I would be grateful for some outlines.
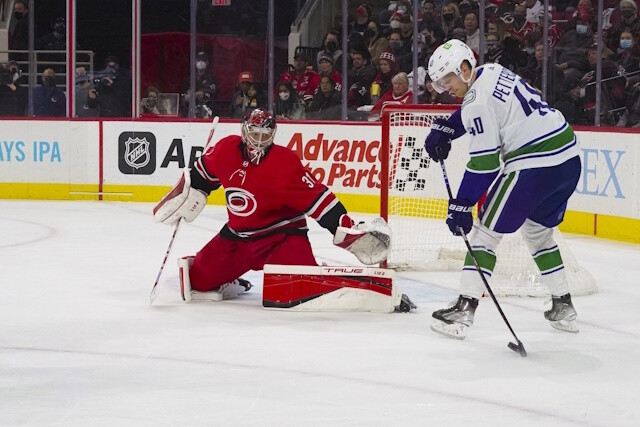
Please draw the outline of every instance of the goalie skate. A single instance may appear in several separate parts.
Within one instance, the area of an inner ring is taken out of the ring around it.
[[[192,266],[194,257],[190,256],[178,259],[178,264],[180,271],[180,288],[182,300],[188,303],[192,301],[201,301],[218,302],[224,299],[233,299],[246,292],[252,288],[252,284],[248,281],[240,278],[224,284],[217,289],[209,292],[200,292],[191,289],[189,273],[189,268]]]
[[[577,313],[572,303],[570,294],[566,294],[559,297],[552,297],[552,306],[550,310],[545,311],[544,316],[550,322],[551,326],[559,330],[560,330],[572,333],[578,333],[579,331],[578,325],[576,320],[577,318]]]
[[[459,296],[457,302],[452,306],[448,308],[435,311],[432,315],[432,322],[430,326],[433,331],[449,337],[462,340],[466,338],[467,329],[473,325],[474,314],[478,304],[478,299]]]

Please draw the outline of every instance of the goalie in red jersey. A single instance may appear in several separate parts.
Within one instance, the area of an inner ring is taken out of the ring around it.
[[[348,215],[344,206],[326,186],[316,181],[292,150],[273,144],[276,128],[276,119],[267,111],[255,109],[243,118],[241,135],[227,136],[205,151],[192,170],[184,172],[179,182],[155,207],[154,214],[156,221],[171,225],[183,218],[188,222],[192,222],[205,206],[209,194],[220,187],[224,188],[229,219],[220,232],[193,257],[179,259],[182,297],[187,303],[196,294],[198,299],[220,300],[237,296],[252,286],[240,276],[250,270],[262,270],[265,264],[317,266],[308,237],[307,216],[311,217],[334,235],[334,244],[350,251],[366,264],[373,264],[386,260],[390,239],[390,232],[386,223],[380,217],[369,224],[361,223],[356,225]]]

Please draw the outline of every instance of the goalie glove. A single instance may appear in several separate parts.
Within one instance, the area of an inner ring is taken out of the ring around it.
[[[188,222],[192,222],[200,213],[205,207],[207,200],[207,195],[203,192],[197,189],[191,188],[191,180],[189,172],[186,168],[179,181],[158,203],[153,210],[154,220],[157,222],[169,225],[175,225],[177,221],[183,218]]]
[[[363,264],[370,265],[379,263],[387,259],[390,246],[391,231],[385,220],[379,217],[374,219],[370,224],[363,222],[355,225],[348,215],[342,215],[340,218],[340,226],[338,226],[334,235],[333,243],[338,246],[347,250],[355,255]]]

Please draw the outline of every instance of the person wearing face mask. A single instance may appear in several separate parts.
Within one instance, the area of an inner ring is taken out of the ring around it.
[[[29,34],[28,27],[28,8],[26,0],[16,0],[14,3],[14,13],[9,28],[9,50],[28,50],[28,45]],[[10,59],[20,61],[24,61],[28,60],[27,54],[23,53],[10,53]]]
[[[342,69],[342,55],[343,53],[341,49],[340,36],[336,30],[332,30],[326,34],[321,49],[317,54],[316,63],[320,64],[319,63],[322,56],[331,56],[333,59],[334,68],[340,70]]]
[[[554,50],[557,55],[556,67],[564,72],[565,78],[572,77],[580,79],[588,69],[588,63],[586,59],[586,53],[587,49],[593,42],[593,34],[591,30],[592,17],[588,8],[581,8],[578,12],[578,18],[576,22],[576,29],[566,32],[559,41]]]
[[[636,75],[640,69],[640,50],[630,30],[627,29],[621,33],[620,37],[618,53],[615,58],[618,65],[625,75],[631,75],[634,79],[640,77]]]
[[[200,51],[196,56],[195,69],[196,67],[195,92],[195,100],[196,104],[195,109],[196,117],[201,118],[216,114],[215,102],[215,98],[217,91],[217,84],[215,78],[211,69],[209,57],[206,52]],[[187,116],[189,111],[190,87],[190,72],[184,81],[182,92],[184,95],[182,98],[182,106],[181,111],[183,116]]]
[[[76,117],[98,117],[98,112],[95,108],[90,108],[87,101],[89,93],[92,88],[90,77],[85,66],[78,66],[76,69],[76,78],[75,103]]]
[[[35,88],[33,94],[34,110],[34,116],[39,117],[66,117],[66,97],[63,91],[56,86],[55,72],[50,68],[46,68],[42,75],[42,85]]]
[[[24,116],[25,112],[27,94],[26,89],[16,85],[14,80],[15,72],[12,68],[11,63],[6,65],[0,63],[0,117],[11,117]]]
[[[614,12],[611,18],[613,24],[608,31],[608,45],[614,53],[619,47],[620,36],[626,29],[630,30],[632,35],[636,36],[640,35],[640,20],[638,17],[638,9],[636,3],[632,0],[621,0],[618,7],[619,11],[619,14],[616,19]]]
[[[39,39],[37,44],[37,48],[41,50],[66,50],[66,25],[64,17],[58,17],[52,26],[52,31]]]
[[[308,55],[302,51],[297,51],[294,56],[294,64],[292,69],[283,73],[277,83],[290,82],[292,86],[297,93],[299,98],[303,100],[306,104],[310,103],[317,89],[319,82],[319,74],[310,67],[310,60]],[[277,88],[273,88],[276,90],[275,95],[278,97]]]
[[[400,30],[396,29],[397,30],[392,30],[389,36],[389,47],[394,56],[399,71],[408,72],[412,71],[412,60],[413,56],[411,50],[412,40],[404,41],[402,39],[402,35]]]
[[[278,96],[274,101],[272,110],[277,119],[286,119],[301,120],[305,118],[305,104],[298,96],[292,85],[288,80],[277,85],[277,90]]]
[[[452,2],[446,4],[442,7],[441,16],[441,26],[445,35],[446,40],[453,38],[453,31],[457,28],[462,28],[462,22],[457,4]]]
[[[96,73],[93,83],[94,87],[89,90],[88,97],[88,107],[98,109],[100,117],[131,117],[131,97],[132,85],[131,80],[127,72],[121,68],[119,59],[115,56],[111,55],[106,58],[104,69]]]
[[[379,59],[381,54],[389,49],[389,40],[380,33],[378,22],[370,21],[367,29],[364,34],[365,39],[373,64],[377,69],[379,66]]]

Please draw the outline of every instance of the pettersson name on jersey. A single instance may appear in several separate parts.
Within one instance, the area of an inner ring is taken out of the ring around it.
[[[361,188],[366,185],[367,188],[374,189],[380,188],[379,168],[378,164],[380,152],[380,140],[361,140],[331,139],[325,138],[323,133],[318,133],[316,137],[305,141],[302,133],[296,132],[291,137],[287,147],[296,153],[306,167],[317,180],[330,187]]]

